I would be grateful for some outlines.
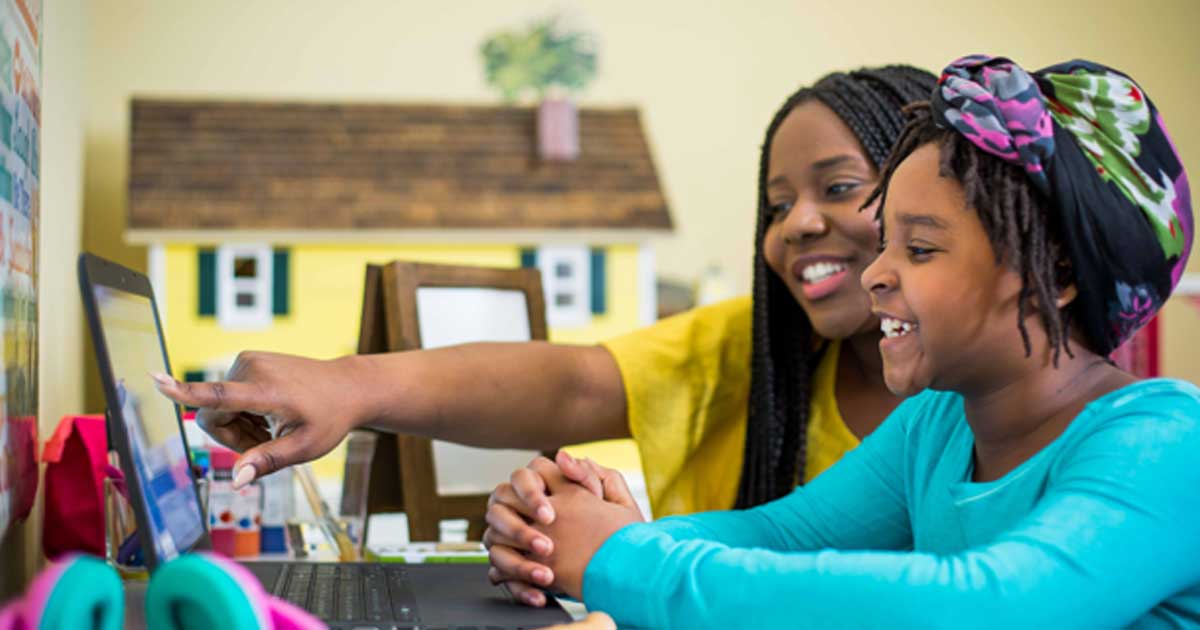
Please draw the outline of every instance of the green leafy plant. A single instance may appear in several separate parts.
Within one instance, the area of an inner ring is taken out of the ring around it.
[[[556,87],[573,92],[581,91],[596,76],[597,56],[593,37],[586,32],[565,30],[556,17],[533,22],[526,30],[501,31],[488,38],[481,47],[488,84],[500,91],[504,99],[511,102],[530,92],[542,99],[550,88]]]

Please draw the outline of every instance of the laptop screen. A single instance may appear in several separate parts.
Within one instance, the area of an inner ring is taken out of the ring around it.
[[[168,372],[151,300],[143,296],[98,285],[94,289],[100,323],[108,350],[122,415],[137,478],[126,482],[139,484],[158,562],[165,562],[190,549],[204,534],[201,510],[189,470],[190,463],[173,403],[155,388],[151,374]]]

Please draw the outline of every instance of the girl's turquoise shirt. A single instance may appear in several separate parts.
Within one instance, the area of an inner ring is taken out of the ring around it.
[[[611,537],[591,560],[584,577],[584,601],[590,609],[607,611],[624,627],[664,628],[801,627],[924,627],[1067,628],[1200,626],[1200,389],[1181,380],[1155,379],[1133,384],[1092,401],[1054,442],[996,482],[972,483],[973,439],[958,394],[928,391],[904,402],[872,435],[834,467],[785,498],[751,510],[707,513],[627,526]]]

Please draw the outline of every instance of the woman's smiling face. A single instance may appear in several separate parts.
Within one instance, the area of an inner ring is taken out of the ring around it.
[[[817,334],[826,339],[842,339],[875,329],[877,322],[871,314],[869,296],[863,292],[857,279],[876,254],[878,239],[873,210],[859,211],[861,204],[877,184],[878,175],[856,136],[832,110],[814,98],[795,107],[786,117],[772,138],[767,177],[768,227],[764,237],[763,254],[768,267],[778,275],[807,314]]]
[[[939,175],[940,152],[936,143],[918,148],[898,166],[889,184],[883,215],[884,243],[879,256],[864,272],[861,285],[870,293],[872,308],[885,335],[880,344],[887,387],[896,394],[909,396],[928,388],[966,392],[1003,383],[1027,359],[1017,323],[1021,278],[1017,273],[998,261],[976,210],[966,206],[964,190],[954,178]],[[1031,339],[1046,339],[1040,327],[1027,319]]]

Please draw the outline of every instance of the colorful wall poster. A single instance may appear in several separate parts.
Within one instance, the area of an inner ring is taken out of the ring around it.
[[[37,239],[39,215],[41,50],[39,41],[42,16],[42,0],[0,0],[0,341],[4,368],[0,373],[0,538],[14,521],[25,519],[32,507],[38,482],[37,453]]]

